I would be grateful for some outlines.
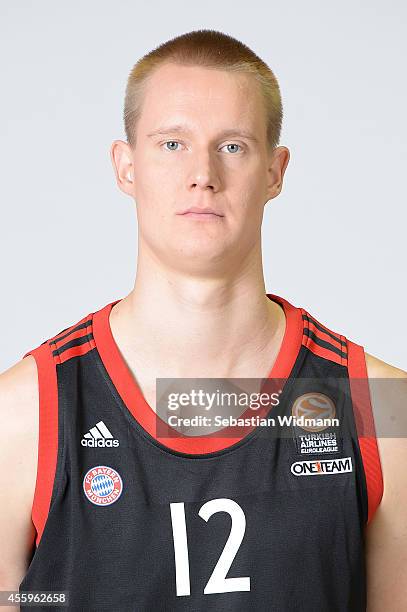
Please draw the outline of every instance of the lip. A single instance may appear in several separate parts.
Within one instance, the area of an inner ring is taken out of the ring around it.
[[[214,216],[223,217],[223,215],[219,213],[217,213],[214,209],[207,207],[203,208],[199,207],[190,207],[190,208],[179,214],[183,215],[187,215],[191,214],[191,216],[200,215],[209,216],[213,215]]]

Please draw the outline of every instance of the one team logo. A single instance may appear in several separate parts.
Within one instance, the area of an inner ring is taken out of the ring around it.
[[[302,417],[305,421],[310,418],[310,423],[306,425],[298,425],[303,429],[312,432],[317,432],[326,429],[329,425],[320,425],[316,424],[321,419],[327,419],[332,420],[335,416],[335,404],[327,395],[316,392],[310,392],[302,395],[296,399],[292,407],[292,415],[297,418]],[[314,419],[315,425],[311,424]]]
[[[123,483],[121,478],[117,471],[108,466],[95,466],[86,473],[83,480],[83,490],[88,500],[96,505],[104,506],[112,504],[118,500],[123,490]]]
[[[340,459],[322,460],[298,461],[293,463],[291,466],[291,473],[297,476],[302,476],[321,475],[345,473],[353,471],[352,462],[352,458],[350,457],[338,458]]]
[[[113,439],[113,435],[103,421],[100,421],[86,433],[84,435],[81,441],[81,446],[94,447],[117,447],[120,445],[118,439]]]

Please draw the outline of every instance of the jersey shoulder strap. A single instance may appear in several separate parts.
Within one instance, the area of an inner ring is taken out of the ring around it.
[[[36,532],[35,544],[38,547],[49,512],[55,479],[58,451],[58,388],[57,365],[70,358],[79,356],[86,353],[95,346],[92,333],[87,334],[92,321],[92,315],[90,314],[73,325],[60,331],[54,336],[43,341],[40,345],[24,354],[22,358],[32,355],[36,362],[38,379],[39,409],[38,456],[36,482],[34,492],[31,516]]]
[[[352,399],[355,422],[365,472],[368,498],[368,525],[372,519],[382,499],[384,487],[382,469],[372,406],[364,347],[349,340],[347,341],[349,360],[348,365],[349,381]]]
[[[346,338],[342,335],[333,331],[321,323],[302,307],[301,310],[303,325],[303,336],[302,343],[308,350],[322,358],[332,361],[341,365],[347,366],[348,360],[348,351]]]
[[[343,335],[332,330],[324,325],[303,308],[301,308],[302,317],[304,324],[302,344],[311,352],[327,360],[332,361],[347,368],[354,417],[359,446],[364,468],[368,500],[368,514],[367,525],[371,521],[381,501],[383,494],[383,476],[375,426],[368,377],[364,347],[348,339]]]

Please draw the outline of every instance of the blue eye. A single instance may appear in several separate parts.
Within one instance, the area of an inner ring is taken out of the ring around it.
[[[236,143],[233,143],[229,144],[223,146],[230,147],[240,147],[241,149],[241,146]],[[231,151],[234,153],[237,151]]]
[[[167,148],[166,145],[177,145],[181,144],[177,141],[167,141],[162,144],[166,147],[166,150],[169,151],[177,151],[178,149],[173,147],[169,148]],[[242,149],[241,145],[240,145],[236,143],[230,143],[221,148],[228,147],[238,147],[241,149]],[[234,151],[228,151],[234,153],[238,152],[237,151],[236,148]]]
[[[165,141],[167,142],[163,143],[164,145],[171,144],[176,144],[174,145],[180,144],[176,141]],[[173,151],[177,150],[178,149],[170,148],[172,149],[168,149],[166,150]]]

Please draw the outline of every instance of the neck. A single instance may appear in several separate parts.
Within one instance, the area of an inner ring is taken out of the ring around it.
[[[129,358],[134,357],[154,366],[155,370],[164,369],[171,370],[170,375],[196,376],[197,366],[201,376],[215,376],[214,371],[219,372],[218,376],[242,375],[241,365],[250,360],[253,366],[269,355],[271,347],[279,348],[285,330],[285,318],[282,308],[266,296],[262,269],[240,269],[236,275],[225,278],[198,278],[168,271],[164,274],[138,267],[134,288],[126,297],[113,307],[110,317],[112,333]],[[268,372],[260,372],[259,377]]]

